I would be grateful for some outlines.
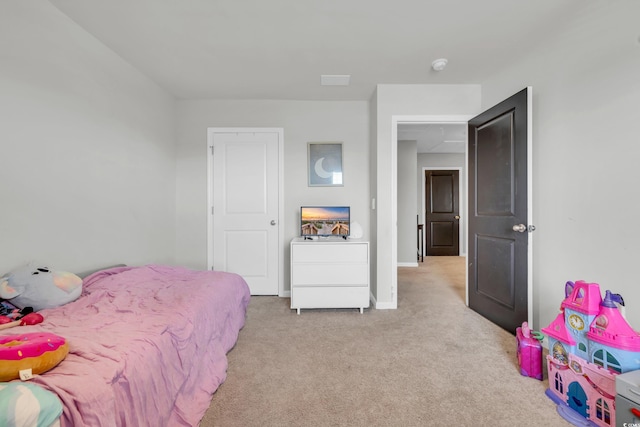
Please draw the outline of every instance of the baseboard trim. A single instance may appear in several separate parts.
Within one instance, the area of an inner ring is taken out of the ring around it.
[[[378,302],[375,304],[375,308],[378,309],[389,309],[389,310],[393,309],[397,309],[397,305],[392,302]]]
[[[418,267],[419,264],[416,261],[415,263],[409,262],[398,262],[397,265],[397,267]]]
[[[391,302],[378,302],[372,293],[370,293],[370,300],[372,304],[372,306],[376,309],[397,309],[397,305],[395,303]]]

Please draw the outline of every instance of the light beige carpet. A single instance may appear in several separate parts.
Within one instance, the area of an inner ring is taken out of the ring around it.
[[[568,426],[544,393],[548,383],[521,376],[517,367],[515,337],[466,307],[464,303],[465,259],[461,257],[426,257],[418,268],[399,268],[398,273],[398,310],[367,309],[363,315],[356,309],[324,310],[303,310],[301,316],[289,309],[289,299],[274,297],[252,297],[245,326],[234,349],[229,354],[228,377],[213,396],[211,405],[201,423],[203,427],[314,426]]]

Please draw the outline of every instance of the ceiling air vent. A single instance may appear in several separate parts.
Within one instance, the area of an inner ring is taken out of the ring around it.
[[[326,86],[348,86],[350,82],[350,75],[321,75],[321,85]]]

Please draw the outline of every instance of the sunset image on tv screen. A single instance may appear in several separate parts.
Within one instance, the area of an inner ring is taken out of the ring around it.
[[[309,235],[328,236],[332,235],[339,236],[344,236],[349,235],[350,207],[301,207],[301,219],[302,235]]]

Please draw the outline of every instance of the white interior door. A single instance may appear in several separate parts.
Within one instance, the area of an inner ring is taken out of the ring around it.
[[[209,131],[210,156],[210,177],[212,226],[210,233],[210,269],[239,273],[247,282],[253,295],[277,295],[279,291],[279,247],[280,225],[279,206],[280,146],[283,134],[282,129],[253,129],[249,128],[215,129]]]

